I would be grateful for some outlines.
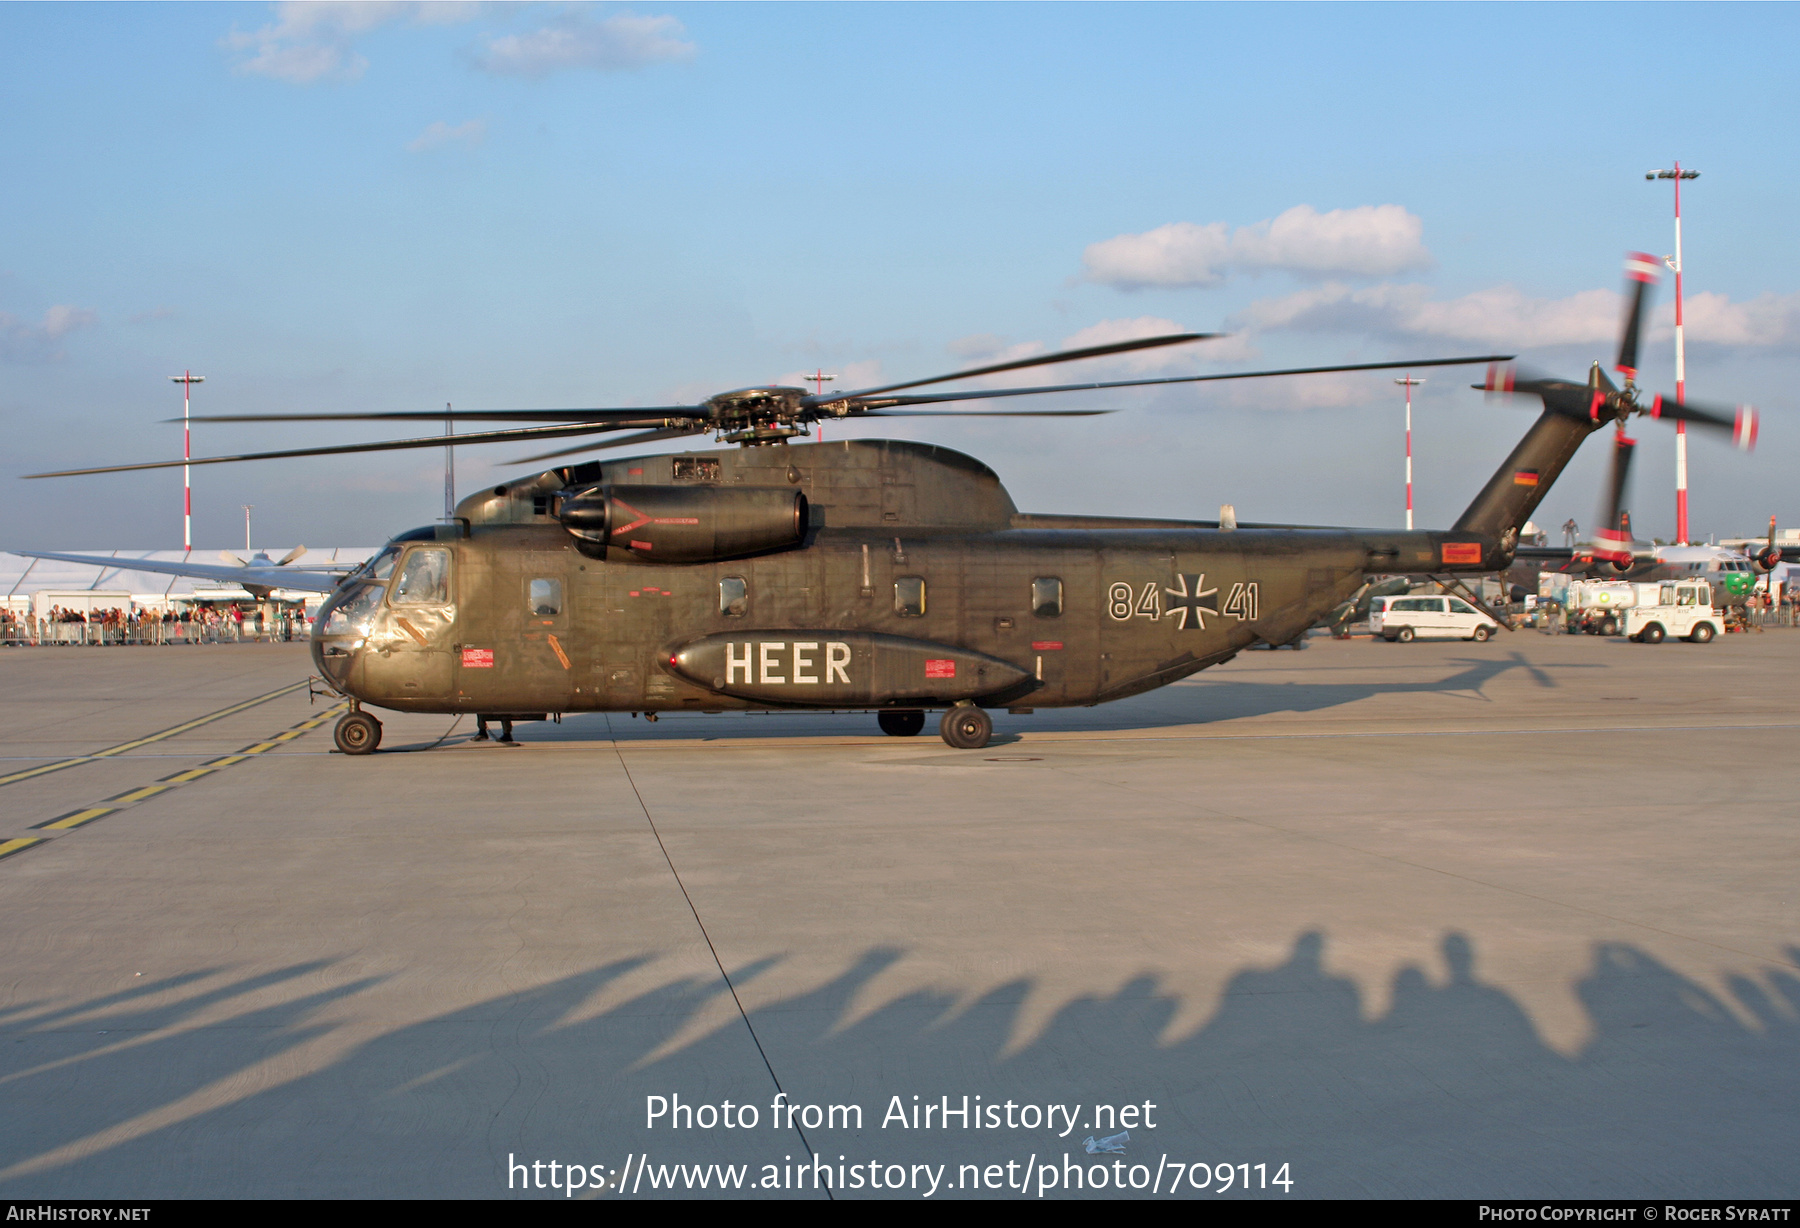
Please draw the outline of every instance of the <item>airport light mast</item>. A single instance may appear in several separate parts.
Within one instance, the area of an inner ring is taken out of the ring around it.
[[[205,376],[194,376],[188,371],[181,376],[169,377],[171,381],[184,384],[184,458],[183,473],[184,495],[184,552],[191,553],[191,490],[190,469],[187,462],[191,459],[191,435],[190,424],[191,390],[193,384],[204,382]]]
[[[1675,252],[1672,258],[1665,257],[1665,263],[1674,273],[1675,295],[1676,400],[1685,403],[1684,332],[1682,298],[1683,281],[1680,200],[1680,184],[1682,180],[1698,178],[1700,173],[1693,170],[1683,170],[1677,160],[1671,170],[1656,170],[1645,174],[1647,180],[1667,179],[1674,181]],[[1677,488],[1676,493],[1676,539],[1678,546],[1689,544],[1688,523],[1687,444],[1685,422],[1677,421],[1676,428]]]
[[[1412,531],[1414,527],[1414,515],[1411,428],[1412,424],[1411,405],[1411,389],[1426,382],[1424,378],[1416,378],[1409,376],[1394,379],[1395,384],[1404,386],[1406,390],[1405,429],[1405,474],[1406,496],[1405,506],[1406,530]]]

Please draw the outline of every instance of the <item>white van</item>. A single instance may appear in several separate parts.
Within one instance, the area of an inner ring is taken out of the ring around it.
[[[1494,621],[1462,599],[1452,596],[1393,596],[1376,598],[1371,602],[1369,621],[1372,634],[1391,642],[1409,642],[1416,638],[1457,638],[1482,642],[1490,638],[1498,629]]]

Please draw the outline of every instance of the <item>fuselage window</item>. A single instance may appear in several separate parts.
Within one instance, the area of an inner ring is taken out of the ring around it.
[[[1063,583],[1059,577],[1039,577],[1032,581],[1032,606],[1034,615],[1041,618],[1059,617],[1063,609]]]
[[[537,578],[529,581],[528,592],[528,608],[533,616],[546,617],[559,615],[562,607],[562,584],[559,579]]]
[[[412,551],[407,557],[394,584],[390,601],[395,604],[445,605],[449,603],[449,551],[442,548],[420,548]]]
[[[719,610],[722,615],[730,617],[743,617],[748,613],[749,601],[747,581],[743,577],[729,576],[719,580]]]
[[[895,613],[902,617],[919,617],[924,615],[926,608],[925,580],[921,577],[913,576],[904,576],[896,579],[894,586],[894,605]]]

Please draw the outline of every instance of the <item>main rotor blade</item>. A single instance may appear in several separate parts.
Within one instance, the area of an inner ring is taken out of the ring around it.
[[[1759,414],[1755,407],[1747,405],[1738,406],[1731,410],[1714,409],[1666,399],[1658,393],[1646,411],[1650,417],[1690,422],[1703,426],[1732,431],[1734,444],[1741,450],[1750,451],[1755,447],[1759,424]]]
[[[859,410],[853,412],[851,417],[857,419],[880,416],[884,417],[909,418],[933,416],[954,417],[979,416],[1006,418],[1073,417],[1104,415],[1119,412],[1112,409],[1054,410],[993,411],[979,410],[904,410],[897,412],[886,409]]]
[[[1224,334],[1187,333],[1144,338],[1036,356],[933,377],[843,393],[819,394],[806,398],[807,402],[817,404],[859,399],[883,393],[1007,371],[1055,364],[1219,337]]]
[[[1654,256],[1639,252],[1628,254],[1625,265],[1627,281],[1628,306],[1621,337],[1619,354],[1615,369],[1622,373],[1628,382],[1635,382],[1638,360],[1639,338],[1645,310],[1650,292],[1657,282],[1659,263]]]
[[[406,411],[371,413],[344,413],[193,416],[189,421],[198,422],[388,421],[573,421],[590,422],[607,421],[618,418],[671,417],[702,417],[706,411],[694,406],[582,409],[535,409],[468,411]],[[166,419],[167,423],[179,422],[183,419]]]
[[[437,435],[423,438],[264,452],[226,456],[121,465],[23,475],[28,478],[66,477],[198,465],[423,448],[442,448],[446,442],[446,436]],[[472,433],[451,437],[456,446],[491,443],[508,443],[587,434],[598,434],[634,426],[661,427],[664,422],[659,418],[635,423],[607,423],[527,428]]]
[[[502,463],[509,464],[524,464],[588,452],[631,446],[642,443],[650,443],[672,438],[685,437],[705,432],[673,427],[647,431],[614,439],[587,443]]]
[[[1306,374],[1433,367],[1510,361],[1511,356],[1489,356],[1336,365],[1177,377],[1100,382],[1096,383],[908,395],[895,397],[877,396],[861,393],[850,395],[854,410],[857,400],[865,398],[874,402],[873,408],[1077,391],[1105,390],[1115,388],[1179,384]]]

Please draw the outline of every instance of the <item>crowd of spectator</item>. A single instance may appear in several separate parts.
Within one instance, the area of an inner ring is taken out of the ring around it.
[[[201,604],[160,610],[111,607],[85,611],[54,605],[39,618],[0,606],[0,644],[113,644],[210,643],[252,640],[303,640],[311,629],[302,611],[290,608],[272,610],[259,606],[248,611],[238,606]]]

